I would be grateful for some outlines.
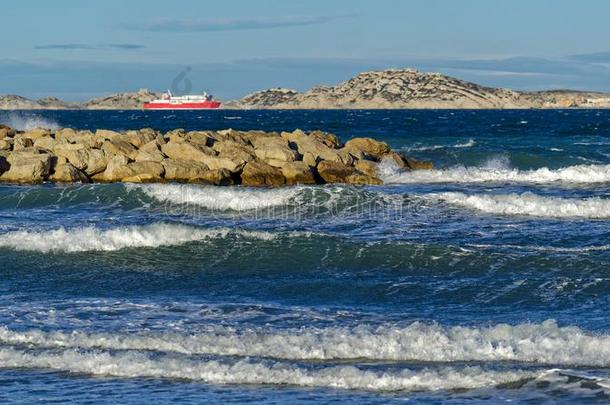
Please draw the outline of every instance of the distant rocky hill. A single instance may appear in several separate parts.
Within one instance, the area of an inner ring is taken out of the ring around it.
[[[82,104],[82,108],[87,109],[110,109],[117,110],[141,109],[144,103],[156,99],[161,98],[162,93],[158,93],[152,92],[146,89],[142,89],[137,92],[129,93],[119,93],[106,97],[96,98],[88,101]]]
[[[82,109],[99,110],[103,109],[114,110],[128,110],[141,109],[144,102],[147,102],[161,97],[163,93],[158,93],[152,92],[146,89],[142,89],[136,92],[120,93],[105,97],[97,98],[81,103],[66,102],[54,97],[50,97],[34,100],[15,95],[10,95],[0,96],[0,110],[27,109],[31,109],[35,110],[40,109]]]
[[[476,84],[436,73],[424,73],[411,69],[393,69],[389,70],[365,72],[335,86],[319,86],[305,92],[282,88],[271,89],[252,93],[237,101],[226,103],[226,107],[235,108],[253,108],[272,109],[276,108],[297,109],[390,108],[471,108],[475,109],[506,108],[554,108],[577,107],[610,107],[610,94],[560,90],[555,91],[525,92],[481,86]]]
[[[417,109],[440,108],[504,109],[509,108],[610,108],[610,94],[567,90],[555,90],[531,92],[489,87],[484,86],[436,73],[425,73],[410,69],[390,69],[382,71],[365,72],[334,86],[318,86],[304,92],[283,88],[275,88],[256,92],[248,95],[241,99],[224,102],[222,108],[239,109],[368,109],[388,108],[392,109],[411,108]],[[83,103],[70,103],[54,98],[31,100],[15,95],[0,96],[0,109],[141,109],[143,103],[161,97],[162,93],[157,93],[142,89],[137,92],[116,94],[111,96],[93,99]]]

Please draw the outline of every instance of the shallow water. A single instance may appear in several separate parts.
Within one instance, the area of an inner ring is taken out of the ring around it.
[[[368,111],[52,112],[0,112],[0,121],[22,127],[37,124],[83,128],[218,129],[222,128],[279,130],[320,129],[336,132],[344,141],[352,136],[376,136],[413,157],[435,161],[437,170],[405,173],[383,166],[384,186],[299,186],[276,189],[227,188],[189,185],[0,185],[0,399],[30,402],[44,399],[107,402],[245,402],[281,403],[326,402],[382,403],[409,400],[417,403],[540,402],[608,402],[610,393],[610,319],[607,314],[610,292],[610,116],[608,111],[567,110],[563,111]]]

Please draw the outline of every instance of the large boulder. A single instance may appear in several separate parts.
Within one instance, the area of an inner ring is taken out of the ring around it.
[[[95,134],[95,135],[98,139],[102,141],[105,140],[113,140],[120,139],[124,136],[120,132],[112,131],[113,130],[98,129]]]
[[[290,146],[298,151],[299,154],[303,156],[302,160],[310,166],[315,167],[320,160],[325,160],[341,162],[342,160],[337,151],[329,147],[324,143],[314,137],[311,137],[300,130],[296,130],[292,132],[282,132],[281,137],[288,141]]]
[[[213,139],[211,133],[207,131],[190,131],[184,135],[184,139],[189,143],[201,146],[209,146],[213,144]]]
[[[249,132],[237,131],[232,129],[223,130],[217,131],[213,133],[213,137],[216,142],[221,141],[230,141],[235,143],[244,145],[251,146],[250,137]],[[259,133],[262,131],[254,131]]]
[[[132,182],[136,183],[151,182],[160,181],[163,177],[165,171],[164,167],[161,163],[149,161],[142,162],[138,162],[128,163],[127,168],[131,171],[131,175],[127,176],[122,179],[123,182]]]
[[[27,131],[22,134],[20,134],[20,137],[31,139],[33,141],[34,141],[42,137],[51,136],[52,136],[52,132],[48,129],[42,128],[36,128]]]
[[[339,148],[340,144],[338,137],[334,134],[317,130],[318,131],[313,131],[309,133],[309,137],[310,137],[324,144],[328,147],[334,149]]]
[[[163,145],[161,147],[162,152],[171,159],[178,159],[198,161],[202,161],[207,157],[216,155],[216,152],[212,149],[206,146],[196,145],[184,141],[178,142],[171,140]]]
[[[186,132],[182,129],[175,129],[171,131],[169,131],[164,135],[164,139],[168,142],[175,142],[177,143],[186,142]]]
[[[387,143],[375,140],[376,139],[366,138],[353,138],[346,142],[344,147],[347,149],[352,149],[358,152],[361,152],[377,160],[382,159],[380,158],[391,150]]]
[[[50,175],[48,179],[53,182],[68,183],[80,182],[83,183],[89,182],[88,178],[83,172],[79,170],[71,164],[67,162],[55,165],[54,172]]]
[[[241,171],[245,164],[245,162],[241,160],[233,160],[227,157],[215,156],[207,156],[201,160],[212,170],[226,169],[233,173]]]
[[[390,151],[382,157],[381,162],[385,164],[389,165],[400,170],[407,169],[409,168],[404,157],[398,153],[393,151]]]
[[[362,173],[355,169],[354,167],[346,165],[340,162],[323,161],[318,164],[317,169],[319,175],[326,183],[343,183],[360,185],[371,184],[376,185],[384,183],[379,178]]]
[[[149,161],[161,163],[166,157],[162,152],[158,151],[154,152],[150,152],[142,151],[140,150],[136,156],[135,161],[138,162]]]
[[[52,152],[57,156],[66,158],[68,162],[81,171],[85,171],[87,175],[91,176],[103,172],[106,168],[108,161],[112,156],[107,155],[104,150],[90,148],[82,144],[57,143],[52,147]]]
[[[287,140],[281,137],[263,137],[251,139],[254,145],[256,156],[261,160],[267,162],[271,160],[285,162],[295,161],[297,158],[297,154],[295,150],[291,149]]]
[[[145,161],[162,162],[166,157],[160,150],[160,145],[156,139],[151,141],[140,147],[136,156],[135,161],[137,162],[141,161]]]
[[[65,128],[60,130],[55,133],[55,138],[58,142],[63,143],[69,143],[82,144],[88,147],[95,148],[100,148],[103,142],[103,139],[94,134],[90,131],[78,131],[69,128]]]
[[[244,163],[256,159],[254,148],[248,144],[248,145],[240,143],[231,140],[215,141],[212,147],[217,153],[219,157],[227,158],[235,162]]]
[[[253,161],[245,165],[241,174],[241,184],[247,186],[276,186],[285,184],[286,180],[280,169],[269,165],[263,162]]]
[[[311,167],[304,162],[300,161],[294,162],[287,162],[281,167],[281,171],[285,179],[285,183],[289,185],[298,184],[315,184],[316,182]]]
[[[55,145],[58,143],[53,137],[49,136],[43,136],[38,138],[34,141],[34,142],[33,146],[43,148],[47,150],[52,151]]]
[[[234,180],[232,174],[229,170],[225,169],[217,169],[213,170],[209,170],[203,173],[199,177],[195,177],[189,180],[189,182],[194,183],[212,184],[213,185],[225,186],[234,184]]]
[[[93,180],[100,181],[115,182],[120,181],[125,178],[133,175],[132,170],[128,166],[129,160],[125,155],[119,154],[114,156],[108,161],[107,166],[103,173],[98,174],[93,176]]]
[[[12,147],[14,140],[11,138],[3,138],[5,139],[0,139],[0,151],[9,151],[13,148]]]
[[[156,139],[158,134],[153,129],[149,128],[145,128],[138,130],[132,130],[126,131],[122,139],[128,142],[134,146],[134,147],[139,148],[144,145]]]
[[[0,124],[0,140],[4,139],[8,137],[10,138],[14,136],[15,136],[16,132],[17,131],[5,125]]]
[[[406,170],[404,169],[415,170],[429,170],[434,168],[432,162],[426,161],[421,161],[403,156],[397,152],[391,151],[382,156],[382,161],[390,164],[400,170]]]
[[[378,177],[378,168],[377,163],[371,161],[365,160],[357,160],[354,165],[355,169],[362,173],[363,173],[372,177]]]
[[[32,139],[28,138],[21,137],[17,137],[12,141],[14,141],[13,146],[13,150],[17,151],[19,150],[23,150],[30,147],[34,146]]]
[[[239,161],[234,161],[226,157],[222,157],[216,156],[216,151],[210,147],[184,142],[177,142],[171,141],[161,146],[163,153],[172,159],[190,160],[205,164],[208,168],[213,170],[220,169],[226,169],[232,172],[238,172],[243,166],[243,162]]]
[[[164,166],[160,163],[147,161],[148,162],[137,162],[129,163],[129,160],[123,155],[116,155],[109,161],[106,169],[103,174],[94,177],[95,180],[111,182],[145,182],[160,181],[163,177],[165,170]]]
[[[124,140],[120,139],[113,139],[104,141],[101,148],[107,155],[112,156],[121,155],[133,160],[137,154],[137,149],[130,143]]]
[[[177,159],[166,159],[160,163],[164,166],[165,175],[164,176],[165,180],[183,182],[194,181],[197,179],[204,178],[209,169],[204,163],[189,160]]]
[[[6,159],[10,167],[0,176],[0,180],[8,182],[35,183],[44,181],[49,174],[51,166],[52,158],[50,154],[43,154],[32,152],[12,152]]]
[[[412,170],[429,170],[433,169],[433,163],[429,161],[420,161],[415,159],[409,158],[405,158],[406,163],[408,167]]]

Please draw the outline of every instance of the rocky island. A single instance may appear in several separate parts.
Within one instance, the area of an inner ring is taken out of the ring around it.
[[[429,73],[419,72],[413,69],[390,69],[381,71],[364,72],[335,86],[317,86],[305,92],[282,88],[271,89],[253,93],[237,101],[227,103],[225,107],[251,109],[481,109],[562,108],[578,107],[583,108],[610,108],[610,94],[565,90],[529,92],[483,86],[437,73]]]
[[[224,102],[221,108],[238,109],[431,109],[437,108],[450,109],[573,108],[610,108],[610,94],[604,93],[569,90],[521,91],[483,86],[470,82],[437,73],[419,72],[413,69],[390,69],[361,73],[350,79],[334,86],[318,86],[304,92],[283,88],[276,88],[255,92],[237,100]],[[76,109],[99,110],[132,110],[141,109],[144,103],[160,98],[162,94],[143,89],[136,92],[120,93],[79,103],[63,101],[53,97],[35,100],[13,95],[0,96],[0,109]]]
[[[343,144],[335,135],[320,131],[304,132],[300,130],[289,132],[238,131],[230,129],[218,131],[186,131],[179,129],[163,133],[148,128],[121,132],[100,129],[94,132],[67,128],[54,130],[40,128],[27,131],[18,131],[6,126],[0,126],[0,182],[23,183],[58,182],[62,183],[83,182],[186,182],[218,185],[275,186],[299,184],[345,183],[350,184],[381,184],[377,165],[382,161],[389,161],[400,170],[431,169],[431,163],[413,160],[392,151],[386,143],[369,138],[352,138]]]

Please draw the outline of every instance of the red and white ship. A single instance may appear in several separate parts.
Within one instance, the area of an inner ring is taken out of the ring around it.
[[[212,95],[208,95],[205,91],[202,95],[195,95],[175,96],[169,91],[160,99],[150,101],[143,104],[143,109],[148,110],[167,110],[186,109],[190,110],[207,109],[215,109],[220,107],[221,102],[214,99]]]

